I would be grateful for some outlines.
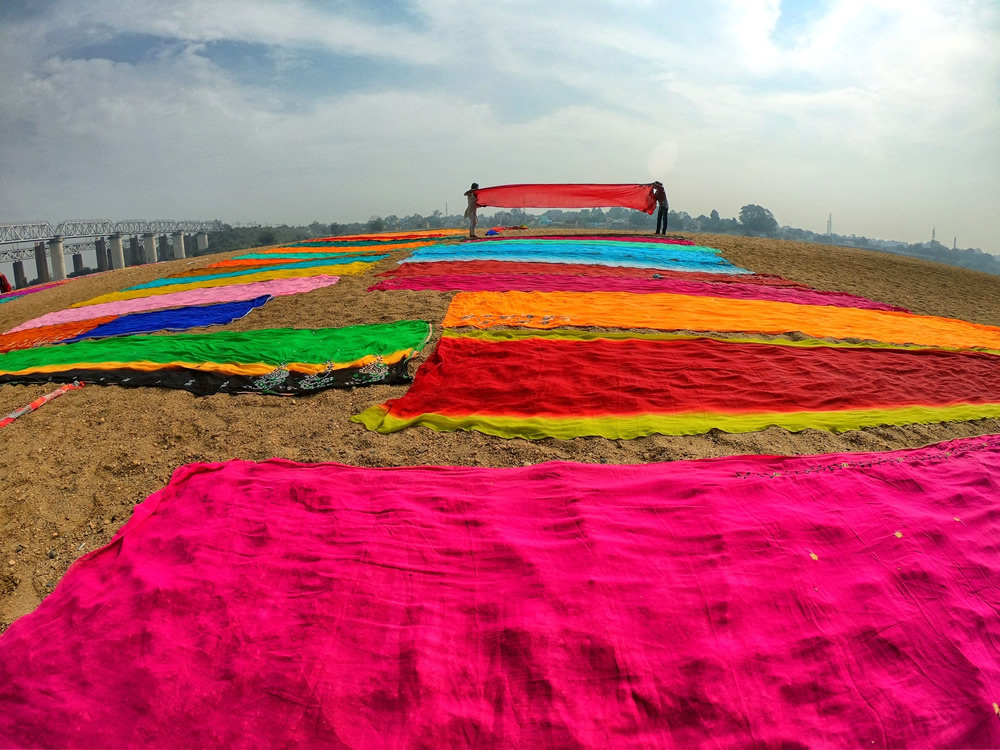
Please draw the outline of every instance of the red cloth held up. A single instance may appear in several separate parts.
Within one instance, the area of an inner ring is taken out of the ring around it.
[[[637,210],[652,214],[656,205],[653,193],[653,187],[649,184],[517,184],[481,188],[475,191],[478,206],[517,208],[531,207],[536,208],[566,208],[621,207]]]

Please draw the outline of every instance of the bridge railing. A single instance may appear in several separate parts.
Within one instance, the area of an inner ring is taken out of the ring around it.
[[[125,220],[121,221],[101,220],[73,220],[61,222],[54,227],[47,222],[0,223],[0,245],[31,241],[47,240],[57,237],[71,238],[109,236],[116,234],[162,234],[178,232],[194,233],[199,232],[215,232],[223,230],[225,225],[221,221],[175,220]]]

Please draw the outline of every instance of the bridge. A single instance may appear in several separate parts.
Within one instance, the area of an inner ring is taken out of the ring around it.
[[[66,279],[65,255],[72,255],[75,271],[83,270],[82,252],[93,249],[97,253],[98,270],[118,269],[126,266],[123,238],[129,237],[131,264],[156,262],[161,257],[185,258],[184,235],[192,235],[199,250],[207,249],[209,233],[223,230],[226,226],[219,221],[133,220],[116,221],[106,220],[81,220],[65,221],[54,226],[46,222],[0,223],[0,262],[13,262],[15,287],[20,288],[28,285],[22,261],[35,258],[39,282]],[[92,239],[88,242],[64,245],[65,239]],[[18,245],[29,242],[34,244],[26,249]],[[169,234],[173,238],[171,246],[166,239]],[[50,275],[48,264],[50,259],[52,267]]]

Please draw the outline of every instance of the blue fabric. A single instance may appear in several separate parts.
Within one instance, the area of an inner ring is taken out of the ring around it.
[[[468,260],[490,260],[522,262],[569,263],[629,267],[645,267],[669,270],[694,271],[727,274],[747,274],[752,272],[732,264],[714,251],[703,250],[698,247],[648,243],[633,243],[566,242],[546,240],[534,242],[527,241],[468,243],[456,246],[437,246],[417,249],[401,263]]]
[[[168,277],[129,287],[125,291],[135,290],[209,281],[219,279],[244,276],[264,273],[272,271],[347,264],[355,262],[373,262],[390,256],[369,256],[341,255],[336,257],[304,262],[290,262],[286,264],[270,265],[232,271],[223,271],[200,276],[178,277]]]
[[[263,295],[255,299],[127,314],[63,342],[70,343],[85,339],[154,332],[163,330],[180,331],[198,327],[227,324],[245,316],[271,299],[271,295]]]

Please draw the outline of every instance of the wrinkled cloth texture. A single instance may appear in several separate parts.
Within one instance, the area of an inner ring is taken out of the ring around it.
[[[323,268],[332,267],[335,272],[336,266],[364,262],[374,262],[389,257],[388,255],[365,256],[353,254],[298,262],[291,261],[261,268],[257,266],[231,269],[198,269],[195,274],[179,274],[128,287],[124,291],[129,291],[203,282],[211,282],[216,280],[236,278],[282,270],[295,270],[316,269],[315,273],[324,273]]]
[[[229,324],[248,315],[255,309],[264,305],[272,297],[265,295],[249,300],[160,310],[123,315],[66,339],[67,343],[86,339],[154,332],[159,331],[181,331],[193,328]]]
[[[379,274],[380,278],[444,275],[502,274],[516,274],[569,275],[595,277],[612,277],[645,279],[672,278],[691,281],[704,281],[804,288],[809,288],[800,283],[772,275],[754,273],[737,275],[656,268],[609,266],[588,263],[584,264],[526,262],[516,262],[496,260],[477,260],[473,261],[441,261],[406,263]]]
[[[773,287],[757,284],[722,283],[679,280],[675,278],[646,279],[613,277],[593,277],[553,274],[497,274],[410,276],[384,279],[370,287],[368,291],[405,290],[463,291],[521,291],[626,292],[634,294],[669,293],[703,296],[781,301],[795,304],[824,305],[870,309],[906,311],[902,308],[847,293],[809,290],[792,287]]]
[[[310,278],[335,273],[339,276],[363,274],[368,264],[361,262],[342,264],[335,263],[323,266],[275,270],[264,268],[247,275],[199,281],[186,280],[176,285],[118,291],[99,296],[86,301],[71,305],[70,309],[101,305],[110,302],[117,302],[194,290],[239,285],[283,279],[302,278]]]
[[[427,343],[431,326],[425,321],[411,320],[392,323],[320,329],[267,329],[239,332],[228,331],[200,334],[137,335],[82,341],[0,354],[0,383],[26,383],[79,381],[88,383],[181,388],[197,393],[258,391],[274,393],[293,393],[376,383],[408,383],[406,362]]]
[[[55,390],[37,398],[25,406],[20,408],[0,419],[0,429],[7,426],[19,418],[36,410],[46,404],[72,390],[78,389],[83,387],[83,383],[69,383]]]
[[[309,292],[335,284],[340,277],[323,275],[304,278],[282,279],[216,288],[200,289],[69,309],[46,314],[12,328],[8,333],[22,331],[32,328],[153,310],[230,301],[247,300],[263,296],[282,296]]]
[[[674,294],[633,294],[614,292],[460,292],[453,297],[443,323],[444,327],[483,327],[504,326],[546,329],[565,326],[623,328],[646,328],[658,330],[727,331],[776,334],[800,332],[810,336],[956,348],[1000,349],[1000,328],[953,319],[902,312],[808,305],[762,300],[730,299]]]
[[[512,469],[433,467],[374,469],[281,461],[193,464],[178,469],[169,485],[143,502],[110,544],[79,559],[36,611],[14,622],[0,640],[0,746],[7,747],[695,747],[999,747],[1000,728],[994,707],[1000,691],[996,498],[1000,439],[988,435],[908,451],[791,457],[751,456],[630,466],[551,463]]]
[[[0,353],[19,349],[23,349],[58,343],[73,338],[117,319],[117,316],[112,315],[87,320],[35,327],[8,333],[0,334]]]
[[[652,214],[655,206],[652,187],[648,184],[512,184],[475,189],[476,205],[480,207],[531,208],[568,208],[623,207]]]
[[[507,438],[570,438],[593,435],[614,439],[628,439],[654,434],[682,435],[702,434],[714,429],[730,432],[747,432],[778,426],[793,431],[811,428],[837,431],[886,424],[1000,417],[1000,356],[983,353],[826,346],[821,342],[767,343],[634,334],[616,337],[590,332],[577,336],[556,331],[527,336],[443,336],[431,357],[419,369],[414,385],[400,398],[370,408],[352,419],[385,434],[416,424],[443,431],[472,430]]]
[[[583,264],[664,269],[687,271],[699,271],[723,274],[749,274],[750,272],[732,264],[716,251],[695,246],[613,243],[579,243],[550,241],[530,243],[506,242],[492,243],[471,243],[463,245],[442,245],[417,249],[401,261],[401,265],[434,261],[464,261],[491,260],[522,262]]]
[[[649,237],[629,235],[533,235],[529,237],[517,238],[508,237],[504,238],[505,242],[514,239],[521,239],[535,241],[555,240],[560,241],[589,241],[612,242],[624,242],[633,243],[638,242],[685,245],[696,245],[692,240],[675,237]],[[463,243],[487,242],[491,240],[481,238],[471,239],[463,239]]]

